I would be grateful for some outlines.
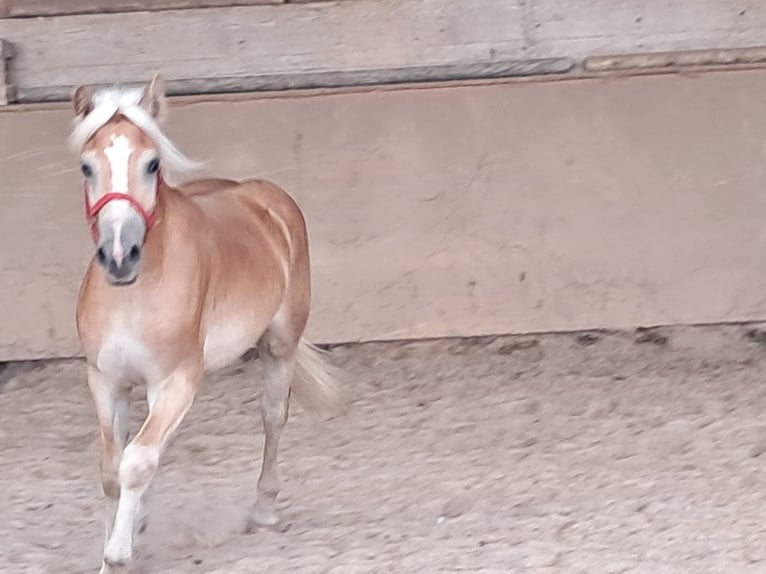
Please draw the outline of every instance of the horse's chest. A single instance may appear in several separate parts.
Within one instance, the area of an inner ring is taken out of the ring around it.
[[[107,377],[119,380],[128,379],[150,379],[154,377],[157,370],[157,363],[153,353],[140,336],[130,329],[122,327],[113,329],[105,336],[97,357],[96,363],[99,370]]]

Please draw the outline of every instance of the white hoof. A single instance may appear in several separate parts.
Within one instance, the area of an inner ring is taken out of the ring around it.
[[[113,569],[124,567],[132,559],[132,550],[130,541],[126,544],[122,541],[112,539],[107,545],[103,557],[104,566],[112,569],[106,571],[111,573]]]
[[[276,510],[272,504],[256,503],[255,507],[251,513],[247,522],[245,532],[252,532],[256,530],[260,527],[274,528],[280,530],[286,526],[282,521],[282,517]]]
[[[110,564],[104,561],[100,570],[99,569],[99,574],[118,574],[125,571],[122,565]]]

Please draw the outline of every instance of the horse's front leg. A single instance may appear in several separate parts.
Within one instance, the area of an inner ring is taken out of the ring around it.
[[[101,572],[109,572],[128,563],[132,557],[134,548],[134,538],[140,522],[144,519],[142,501],[152,482],[159,464],[160,456],[172,434],[180,424],[191,406],[202,375],[201,366],[177,370],[159,385],[153,393],[149,414],[137,435],[124,450],[118,473],[120,486],[119,500],[113,530],[104,550],[104,566]]]
[[[100,432],[100,465],[102,488],[106,499],[105,518],[105,544],[110,536],[120,490],[119,485],[118,470],[128,431],[129,387],[106,377],[94,367],[89,365],[87,369],[87,380],[97,415]]]

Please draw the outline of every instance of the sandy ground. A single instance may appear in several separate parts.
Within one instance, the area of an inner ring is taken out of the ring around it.
[[[149,529],[140,541],[134,572],[219,573],[289,572],[293,573],[552,572],[577,573],[766,573],[766,475],[763,470],[766,447],[766,388],[761,377],[766,363],[766,337],[741,327],[713,327],[634,333],[605,333],[361,345],[334,348],[333,355],[352,380],[354,411],[344,419],[316,422],[295,407],[281,449],[285,529],[245,533],[244,526],[254,498],[262,438],[256,402],[259,361],[251,361],[211,378],[166,455],[153,492]],[[0,571],[14,574],[97,572],[102,534],[95,420],[78,361],[24,369],[11,365],[0,376],[5,383],[0,398]]]

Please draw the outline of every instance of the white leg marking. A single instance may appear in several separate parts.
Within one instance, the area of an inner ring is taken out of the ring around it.
[[[119,471],[121,490],[113,531],[105,549],[104,558],[107,563],[117,565],[126,563],[132,558],[133,543],[137,522],[143,512],[142,503],[142,498],[156,471],[159,460],[159,448],[131,444],[124,451]]]
[[[125,449],[119,467],[120,495],[112,533],[105,547],[103,558],[106,566],[121,566],[127,564],[132,557],[135,537],[145,517],[143,499],[150,488],[158,467],[161,453],[170,437],[182,421],[192,404],[201,373],[197,368],[191,371],[177,371],[160,384],[157,392],[150,401],[151,405],[149,414],[139,432]]]

